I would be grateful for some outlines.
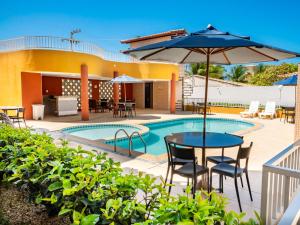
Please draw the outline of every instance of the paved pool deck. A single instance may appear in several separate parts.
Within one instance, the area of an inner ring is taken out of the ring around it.
[[[244,133],[245,146],[252,141],[254,143],[249,162],[249,174],[254,202],[250,201],[248,190],[245,186],[239,189],[242,206],[248,217],[254,217],[253,210],[260,211],[261,185],[261,175],[262,165],[271,158],[293,142],[294,136],[294,124],[286,123],[277,119],[272,120],[255,118],[251,119],[242,119],[239,115],[227,114],[215,114],[208,117],[213,117],[235,119],[239,119],[249,121],[259,125],[257,129]],[[113,118],[111,113],[92,113],[89,121],[81,122],[80,115],[64,117],[47,116],[43,121],[28,121],[27,123],[30,127],[46,129],[53,135],[53,137],[58,139],[62,137],[60,129],[76,125],[102,123],[138,124],[153,122],[172,119],[202,116],[188,112],[179,112],[175,114],[169,114],[169,112],[164,111],[148,110],[138,110],[136,118]],[[158,161],[146,160],[141,157],[132,158],[111,152],[108,152],[108,156],[121,163],[122,167],[127,170],[142,171],[157,177],[165,176],[167,165],[166,161]],[[238,211],[238,205],[235,192],[233,179],[227,178],[224,182],[224,196],[228,197],[229,201],[228,208],[233,210]],[[187,181],[180,177],[175,177],[176,186],[172,190],[172,194],[182,193]],[[70,143],[73,146],[80,145],[86,149],[96,149],[102,152],[102,148],[90,145],[85,145],[73,139]],[[225,153],[227,156],[236,157],[237,148],[227,149]],[[211,155],[220,154],[221,150],[216,149],[207,151],[207,155]],[[213,176],[213,186],[217,188],[218,176]],[[246,184],[246,180],[244,177],[244,184]]]

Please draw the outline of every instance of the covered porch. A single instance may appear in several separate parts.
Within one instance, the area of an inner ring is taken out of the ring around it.
[[[114,103],[115,106],[119,101],[124,101],[126,95],[126,101],[135,103],[135,107],[140,109],[170,110],[175,113],[175,75],[170,75],[170,80],[164,79],[157,80],[151,79],[141,79],[141,83],[127,84],[114,84],[110,83],[111,78],[109,75],[105,76],[101,76],[89,74],[88,70],[88,66],[83,64],[81,67],[81,73],[77,74],[56,72],[42,72],[38,73],[26,72],[21,73],[22,106],[26,109],[25,114],[25,119],[32,119],[32,104],[43,104],[45,107],[45,116],[56,116],[60,115],[58,107],[58,99],[66,96],[74,102],[63,105],[67,112],[61,115],[81,115],[81,120],[89,120],[92,109],[97,112],[111,111]],[[105,110],[97,110],[91,106],[91,100],[100,106],[102,102],[106,102]],[[114,71],[112,77],[116,77],[120,75],[118,71]],[[66,116],[64,119],[69,120]]]

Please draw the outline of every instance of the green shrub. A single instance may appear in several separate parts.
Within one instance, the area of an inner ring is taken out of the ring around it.
[[[202,196],[209,194],[198,192],[196,199],[188,197],[189,189],[186,196],[169,197],[162,184],[150,176],[140,173],[136,175],[132,173],[123,174],[119,164],[110,159],[103,153],[97,154],[79,148],[70,148],[65,140],[59,145],[55,145],[51,137],[45,134],[34,134],[26,129],[14,129],[4,125],[0,125],[0,139],[6,144],[0,145],[0,170],[3,182],[20,187],[29,189],[29,197],[32,202],[45,205],[48,211],[49,216],[57,215],[64,216],[69,216],[73,224],[87,225],[92,224],[177,224],[214,224],[224,222],[228,224],[241,224],[242,214],[225,211],[226,200],[213,192],[210,201]],[[244,224],[258,224],[253,219]]]

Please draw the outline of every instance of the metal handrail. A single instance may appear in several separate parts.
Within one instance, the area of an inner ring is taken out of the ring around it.
[[[114,137],[114,152],[116,152],[117,145],[116,147],[117,134],[122,131],[126,134],[127,137],[130,141],[130,136],[129,135],[126,131],[126,130],[122,128],[118,130],[117,130]],[[129,145],[129,155],[131,155],[130,148],[130,142]]]
[[[68,51],[77,52],[89,54],[97,56],[109,61],[128,62],[138,62],[138,60],[130,56],[117,52],[111,52],[104,49],[92,43],[81,41],[76,41],[66,38],[62,37],[46,36],[24,36],[16,38],[5,40],[0,40],[0,52],[5,52],[21,50],[42,49],[46,49]]]
[[[130,154],[131,156],[132,145],[133,147],[132,143],[132,139],[136,133],[144,145],[144,153],[147,153],[147,147],[145,142],[141,135],[138,131],[134,131],[130,136],[129,140],[129,144]]]

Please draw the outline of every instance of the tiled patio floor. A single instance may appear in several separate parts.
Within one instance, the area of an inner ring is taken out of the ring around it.
[[[294,132],[294,125],[281,122],[279,119],[269,120],[264,120],[256,118],[249,120],[262,125],[260,129],[244,134],[245,144],[254,141],[253,151],[251,152],[249,166],[250,174],[249,172],[250,181],[253,193],[254,202],[251,202],[246,184],[246,180],[244,177],[244,188],[240,188],[240,195],[243,209],[247,212],[247,217],[254,217],[253,210],[260,211],[261,174],[262,164],[293,142]],[[80,116],[60,117],[46,117],[44,121],[28,121],[28,125],[37,128],[45,128],[52,132],[54,136],[59,137],[59,132],[55,131],[62,128],[84,123],[126,123],[135,124],[175,118],[190,117],[198,116],[187,112],[179,113],[172,115],[165,111],[143,110],[138,110],[136,118],[128,119],[112,118],[112,114],[104,113],[91,114],[91,120],[88,122],[80,122]],[[158,177],[165,176],[167,163],[165,162],[155,162],[137,158],[131,158],[110,152],[109,156],[114,159],[121,162],[122,167],[142,171]],[[224,196],[228,197],[229,201],[228,208],[237,211],[239,210],[235,192],[233,179],[227,178],[224,182]],[[172,194],[181,193],[186,184],[184,179],[175,176],[176,185],[172,190]],[[238,115],[219,114],[217,115],[212,115],[212,117],[220,117],[240,119]],[[225,155],[236,157],[237,148],[227,150]],[[218,176],[213,176],[213,186],[218,187]],[[207,155],[220,154],[220,150],[207,151]],[[90,146],[84,146],[84,148],[91,149],[96,147]],[[79,143],[72,141],[71,145],[78,145]]]

